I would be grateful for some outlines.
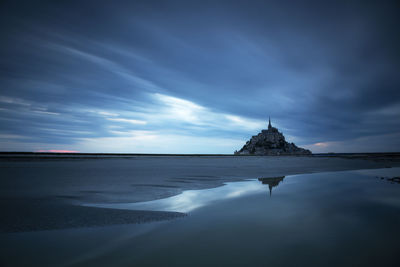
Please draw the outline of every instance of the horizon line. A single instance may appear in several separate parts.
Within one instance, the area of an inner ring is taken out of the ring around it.
[[[247,156],[262,156],[260,155],[251,155],[253,154],[245,155],[235,155],[234,153],[230,154],[217,153],[213,154],[195,153],[117,153],[112,153],[102,152],[98,153],[94,152],[49,152],[27,151],[0,151],[0,155],[5,155],[9,154],[20,155],[26,154],[35,155],[72,155],[70,156],[79,155],[101,155],[108,156],[106,155],[113,156],[240,156],[238,157]],[[400,150],[399,152],[333,152],[315,153],[310,154],[312,155],[371,155],[380,154],[393,155],[400,154]],[[272,156],[308,156],[306,155],[269,155]]]

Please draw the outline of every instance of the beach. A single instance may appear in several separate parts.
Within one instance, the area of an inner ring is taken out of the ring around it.
[[[268,157],[222,156],[96,156],[3,156],[0,161],[1,175],[1,208],[3,213],[0,230],[2,255],[0,259],[1,266],[141,266],[145,265],[158,266],[165,264],[179,266],[229,265],[251,263],[255,266],[264,266],[267,258],[272,265],[292,266],[294,259],[287,256],[292,254],[298,263],[313,266],[352,266],[359,264],[374,266],[379,263],[389,265],[396,262],[395,245],[400,235],[398,230],[400,202],[399,196],[400,185],[391,178],[400,176],[400,161],[397,155],[379,155]],[[362,250],[369,251],[369,258],[363,256]],[[341,254],[331,256],[332,249]]]
[[[0,159],[0,165],[2,176],[0,187],[1,206],[6,215],[1,227],[2,231],[44,230],[88,226],[97,226],[127,223],[133,223],[174,218],[178,215],[159,212],[115,211],[83,207],[82,204],[108,203],[126,203],[147,201],[164,198],[179,194],[185,190],[201,189],[217,187],[229,182],[250,179],[291,175],[296,174],[393,167],[400,166],[399,156],[378,155],[372,156],[355,155],[346,157],[322,156],[241,157],[235,156],[105,156],[49,155],[45,156],[29,155],[4,155]]]

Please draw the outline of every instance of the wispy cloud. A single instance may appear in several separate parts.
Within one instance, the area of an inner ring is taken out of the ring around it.
[[[23,99],[19,98],[4,96],[0,96],[0,101],[1,103],[17,105],[24,106],[28,107],[31,106],[31,102],[28,101]]]
[[[223,112],[219,112],[185,99],[157,93],[151,96],[157,101],[159,107],[156,114],[151,114],[157,116],[159,120],[168,121],[178,123],[185,123],[191,125],[202,127],[208,130],[220,130],[235,131],[260,130],[265,123],[264,121],[247,118],[239,115],[229,114]]]
[[[123,118],[107,118],[107,120],[116,122],[120,122],[134,124],[144,125],[148,123],[147,122],[142,120],[129,119]]]
[[[64,45],[53,43],[49,43],[45,45],[51,49],[53,49],[68,54],[72,56],[77,57],[82,60],[90,62],[105,69],[106,70],[135,85],[140,86],[142,90],[160,90],[160,88],[151,81],[143,78],[136,74],[131,71],[120,64],[104,57],[72,47]]]

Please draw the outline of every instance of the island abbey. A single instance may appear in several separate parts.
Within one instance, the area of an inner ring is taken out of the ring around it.
[[[271,125],[271,121],[269,117],[268,129],[262,130],[259,134],[252,137],[239,151],[235,151],[234,155],[310,155],[311,151],[303,148],[297,147],[294,143],[290,143],[286,142],[284,135],[276,128]]]

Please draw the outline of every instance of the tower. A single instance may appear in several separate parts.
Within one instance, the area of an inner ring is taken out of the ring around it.
[[[272,127],[270,118],[269,116],[269,120],[268,129],[271,129]]]

